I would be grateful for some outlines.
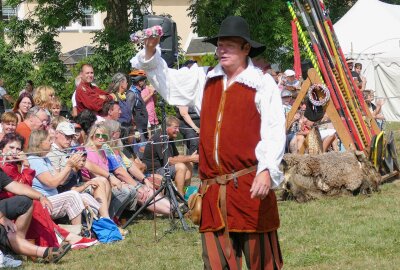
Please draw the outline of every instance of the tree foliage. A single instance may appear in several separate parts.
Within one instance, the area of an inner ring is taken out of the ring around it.
[[[293,64],[293,59],[291,34],[290,15],[288,11],[286,1],[278,0],[261,1],[257,0],[222,0],[218,1],[208,0],[191,0],[191,4],[188,10],[193,22],[192,25],[199,35],[209,37],[216,35],[223,19],[230,15],[238,15],[244,17],[250,25],[251,37],[255,40],[265,44],[267,48],[263,56],[269,61],[273,63],[280,63],[282,68],[289,67]],[[334,23],[342,17],[358,0],[325,0],[324,2],[329,9],[331,18]],[[400,4],[400,0],[382,0],[382,2],[393,4]]]
[[[251,37],[255,40],[265,44],[267,48],[264,55],[270,62],[290,63],[293,56],[290,49],[292,45],[291,39],[290,16],[285,1],[275,0],[268,1],[248,0],[244,1],[238,0],[231,1],[227,0],[216,1],[208,0],[192,0],[189,9],[189,15],[193,21],[192,25],[199,35],[208,37],[216,35],[223,19],[230,15],[238,15],[244,17],[250,25]]]
[[[59,58],[61,47],[55,38],[59,35],[61,30],[73,22],[84,22],[85,10],[104,11],[107,15],[104,21],[104,30],[95,32],[93,41],[96,45],[95,55],[84,60],[94,65],[97,80],[106,84],[114,73],[119,71],[128,72],[130,68],[129,61],[136,49],[129,40],[129,34],[142,28],[142,9],[150,4],[151,0],[56,0],[37,0],[35,7],[22,19],[13,18],[7,24],[0,22],[0,29],[6,29],[4,33],[9,45],[2,47],[2,52],[8,52],[1,55],[0,61],[7,65],[13,63],[12,59],[7,59],[9,55],[24,54],[24,56],[18,58],[23,62],[27,59],[31,60],[24,70],[24,79],[33,79],[36,85],[44,84],[53,86],[59,95],[64,96],[67,102],[70,98],[70,86],[66,85],[66,81],[73,82],[67,77],[71,76]],[[14,94],[22,88],[25,82],[21,80],[16,83],[11,78],[18,74],[7,66],[2,65],[1,70],[9,91]],[[13,0],[6,0],[5,4],[14,7],[29,1]],[[30,53],[21,53],[28,46],[34,46],[34,51]],[[4,37],[0,37],[2,44],[6,45]],[[76,75],[74,70],[72,76]]]
[[[113,74],[118,71],[128,72],[130,67],[128,59],[135,53],[135,47],[129,42],[129,34],[143,28],[142,11],[151,4],[150,0],[36,0],[37,5],[22,19],[13,18],[6,24],[0,20],[0,72],[7,85],[7,89],[12,93],[17,93],[24,85],[26,79],[33,79],[36,85],[45,84],[52,85],[65,101],[69,102],[73,89],[73,78],[77,75],[78,69],[74,69],[69,73],[59,58],[61,50],[60,45],[55,39],[63,28],[69,25],[71,21],[84,22],[85,10],[90,9],[94,12],[100,11],[107,12],[107,16],[104,22],[105,30],[95,32],[94,44],[97,44],[95,54],[87,59],[84,59],[94,65],[97,80],[104,88]],[[190,0],[191,4],[188,10],[189,15],[193,20],[192,26],[200,36],[214,36],[218,31],[219,25],[227,15],[240,15],[247,19],[251,27],[252,38],[267,45],[267,49],[264,55],[268,61],[281,64],[283,68],[291,66],[293,61],[291,34],[290,17],[285,1],[279,0],[260,1],[256,0]],[[325,4],[329,8],[332,20],[335,22],[353,6],[356,0],[325,0]],[[29,0],[2,0],[2,2],[13,7],[33,1]],[[213,63],[212,55],[203,59],[205,64]],[[393,4],[400,4],[400,0],[381,0]],[[23,52],[28,45],[35,48],[33,52]]]

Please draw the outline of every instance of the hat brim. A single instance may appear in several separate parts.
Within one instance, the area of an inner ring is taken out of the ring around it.
[[[204,39],[203,42],[211,43],[212,44],[217,47],[217,43],[219,38],[224,37],[239,37],[245,39],[251,46],[250,52],[249,53],[249,57],[254,57],[264,52],[266,48],[266,46],[262,44],[245,37],[241,36],[223,35],[219,35],[214,37]]]
[[[76,135],[76,132],[71,133],[73,132],[71,131],[57,130],[55,130],[61,132],[65,135],[67,136]]]
[[[135,76],[137,77],[132,77],[132,79],[134,82],[138,82],[142,80],[146,80],[148,78],[145,76]]]

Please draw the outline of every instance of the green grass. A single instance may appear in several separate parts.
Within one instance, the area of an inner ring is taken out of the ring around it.
[[[281,221],[281,227],[279,234],[286,269],[397,269],[400,264],[400,236],[398,228],[400,221],[400,210],[398,202],[400,195],[400,181],[381,186],[381,191],[370,196],[345,197],[333,199],[332,198],[301,204],[291,201],[279,202]],[[46,265],[46,269],[112,269],[202,269],[201,252],[201,244],[196,229],[189,232],[178,230],[171,233],[165,233],[171,227],[168,219],[156,219],[156,225],[157,237],[154,236],[154,222],[150,220],[141,220],[128,226],[130,233],[124,241],[115,244],[101,245],[84,250],[70,252],[56,265]],[[43,265],[29,262],[25,262],[25,269],[43,269]]]
[[[286,269],[319,269],[398,269],[400,264],[400,208],[398,203],[400,196],[400,181],[381,186],[381,191],[370,196],[331,198],[301,204],[291,201],[279,202],[281,221],[281,227],[279,231],[280,240]],[[200,237],[196,229],[186,232],[179,230],[167,233],[171,226],[167,219],[156,219],[155,223],[151,220],[141,220],[128,226],[130,233],[124,241],[114,244],[97,246],[86,250],[72,251],[56,265],[44,265],[24,261],[25,269],[106,269],[202,269]],[[386,130],[400,130],[400,123],[388,123]],[[400,133],[396,132],[396,141],[399,154],[400,140]]]

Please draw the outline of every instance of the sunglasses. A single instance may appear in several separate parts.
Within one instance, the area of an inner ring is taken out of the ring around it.
[[[103,134],[97,133],[93,136],[95,136],[95,138],[101,138],[107,140],[108,139],[108,135],[107,134]]]

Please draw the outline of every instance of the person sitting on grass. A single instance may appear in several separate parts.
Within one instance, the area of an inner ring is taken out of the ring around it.
[[[120,135],[125,138],[121,138],[122,145],[124,145],[124,146],[121,150],[127,158],[133,162],[140,171],[144,173],[147,169],[147,167],[145,163],[141,160],[135,152],[134,149],[134,144],[136,144],[135,136],[135,128],[131,127],[124,130],[126,130],[126,136]],[[121,128],[124,129],[124,127]]]
[[[59,246],[55,231],[57,231],[68,242],[72,245],[72,249],[79,249],[88,247],[88,244],[94,240],[82,238],[82,237],[67,231],[55,224],[51,218],[48,210],[38,201],[34,200],[33,205],[32,221],[27,232],[27,239],[35,239],[35,243],[41,246]],[[22,147],[24,138],[17,134],[13,133],[4,136],[4,137],[0,142],[0,149],[4,157],[0,158],[0,167],[12,180],[31,187],[33,179],[35,175],[35,171],[30,168],[25,154],[22,150]],[[9,192],[2,192],[0,195],[0,199],[14,197],[15,195]],[[18,169],[18,165],[22,165],[21,173]]]
[[[57,172],[63,171],[67,164],[72,140],[76,134],[74,125],[66,120],[58,124],[55,131],[55,138],[50,151],[47,155],[53,166]],[[80,193],[86,191],[84,192],[91,195],[99,202],[101,202],[99,210],[99,215],[102,217],[109,217],[109,213],[108,210],[111,197],[111,186],[105,177],[97,177],[92,179],[84,184],[88,189],[72,188]],[[83,177],[81,177],[79,168],[75,167],[70,172],[66,180],[57,187],[59,193],[71,190],[71,188],[79,184],[79,185],[84,183],[78,181]],[[78,163],[82,163],[82,158],[86,159],[86,152],[82,152],[82,157]],[[81,150],[84,150],[83,146]]]
[[[190,185],[190,180],[192,176],[193,163],[198,163],[199,156],[196,151],[190,155],[180,155],[174,141],[177,137],[179,132],[179,121],[176,117],[170,116],[166,118],[166,130],[169,142],[168,143],[168,161],[164,160],[163,145],[158,143],[161,142],[161,132],[158,130],[150,140],[157,144],[146,144],[143,159],[144,162],[147,166],[147,172],[152,174],[153,162],[154,164],[154,169],[157,174],[164,176],[165,172],[164,165],[168,163],[171,177],[175,182],[178,192],[184,197],[184,189],[185,185]]]
[[[85,205],[89,205],[96,213],[100,207],[100,203],[94,199],[90,194],[81,194],[75,191],[68,191],[61,193],[58,192],[57,188],[60,184],[64,183],[73,168],[77,167],[79,160],[81,159],[82,153],[78,153],[71,155],[66,164],[65,168],[57,172],[46,155],[50,151],[51,145],[51,139],[48,132],[44,130],[41,130],[32,132],[29,143],[29,152],[31,152],[28,157],[30,167],[36,171],[36,175],[33,181],[32,187],[40,192],[52,202],[53,208],[50,213],[53,219],[61,218],[67,215],[72,225],[82,225],[82,213],[85,208]]]
[[[120,139],[121,131],[121,125],[118,121],[112,120],[107,120],[103,123],[108,129],[111,136],[111,140],[109,144],[113,149],[114,153],[120,156],[125,167],[131,176],[135,178],[137,181],[141,181],[145,183],[148,187],[153,188],[153,181],[155,186],[159,186],[162,180],[162,176],[158,174],[151,174],[151,177],[147,177],[139,167],[135,161],[133,161],[126,156],[123,150],[125,148]]]
[[[107,143],[107,142],[111,136],[110,132],[104,124],[104,123],[94,124],[90,132],[87,143],[88,159],[105,169],[114,174],[117,178],[123,182],[125,187],[137,192],[138,203],[141,204],[145,203],[149,197],[153,194],[153,190],[146,184],[147,180],[142,183],[138,182],[132,178],[124,166],[121,156],[115,153]],[[148,207],[148,210],[154,211],[161,214],[168,215],[170,212],[170,207],[169,200],[158,198],[159,199],[155,204]]]
[[[53,207],[50,201],[44,196],[30,187],[21,183],[14,181],[1,170],[0,171],[0,191],[11,192],[17,196],[0,200],[0,250],[7,254],[15,254],[43,258],[43,262],[54,263],[58,262],[71,248],[71,245],[65,241],[60,247],[41,247],[33,244],[25,239],[28,228],[32,218],[33,204],[32,200],[36,200],[40,201],[41,205],[49,210]],[[21,264],[20,261],[15,262],[12,258],[8,258],[8,263]]]
[[[299,153],[307,136],[310,132],[314,123],[306,118],[305,116],[301,116],[299,120],[299,129],[293,138],[291,139],[289,147],[290,149],[290,153]]]

